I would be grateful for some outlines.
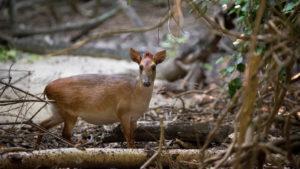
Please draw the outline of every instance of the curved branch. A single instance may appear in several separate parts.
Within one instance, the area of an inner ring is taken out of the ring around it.
[[[51,55],[59,55],[65,53],[69,52],[68,51],[76,49],[85,45],[90,42],[106,36],[115,34],[130,33],[138,33],[150,31],[162,26],[172,15],[173,14],[173,10],[167,14],[161,21],[153,26],[141,28],[139,29],[136,28],[132,29],[122,29],[110,31],[104,32],[102,32],[96,35],[95,36],[88,39],[82,41],[70,47],[60,50],[59,50],[55,52],[49,54]]]
[[[121,8],[114,8],[108,12],[96,18],[91,19],[83,23],[81,23],[69,24],[52,28],[42,29],[35,29],[31,30],[25,29],[26,30],[18,29],[14,30],[11,32],[5,32],[13,36],[26,36],[42,34],[47,34],[59,32],[75,30],[80,29],[88,28],[93,27],[96,25],[98,25],[117,13],[120,9]]]

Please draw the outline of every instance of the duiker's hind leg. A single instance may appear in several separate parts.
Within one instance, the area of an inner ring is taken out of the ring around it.
[[[48,130],[49,129],[63,122],[63,119],[57,111],[53,111],[53,115],[49,118],[40,123],[40,126]],[[39,146],[42,140],[43,136],[43,134],[41,134],[41,131],[36,141],[35,147],[34,148],[35,150],[39,149]]]
[[[72,133],[73,128],[77,120],[77,117],[75,116],[71,116],[69,115],[68,117],[64,119],[64,126],[62,135],[64,139],[65,138],[68,141],[72,143],[73,143],[71,139]]]

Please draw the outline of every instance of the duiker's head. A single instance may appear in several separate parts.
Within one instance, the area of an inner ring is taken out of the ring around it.
[[[150,87],[154,82],[155,77],[156,73],[156,65],[162,63],[166,56],[166,51],[164,50],[160,51],[155,54],[155,57],[152,53],[148,52],[143,55],[143,57],[141,57],[137,51],[132,48],[130,50],[130,56],[133,61],[139,64],[140,72],[140,79],[144,87]]]

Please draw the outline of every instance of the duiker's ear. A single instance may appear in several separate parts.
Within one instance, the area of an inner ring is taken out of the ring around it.
[[[160,51],[155,54],[155,58],[153,59],[155,59],[155,63],[158,64],[164,61],[164,60],[166,56],[166,50],[161,50],[163,51]]]
[[[133,61],[139,64],[141,60],[141,58],[138,52],[132,48],[130,48],[130,56],[132,60]]]

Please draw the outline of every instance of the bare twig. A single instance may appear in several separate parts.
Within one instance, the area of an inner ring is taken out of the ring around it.
[[[44,133],[48,134],[53,137],[59,140],[60,140],[68,145],[73,146],[71,147],[75,147],[76,146],[63,138],[56,135],[50,132],[46,129],[36,124],[31,121],[25,121],[23,122],[6,122],[0,123],[0,125],[19,125],[26,124],[34,127],[44,132],[43,134],[46,134]]]
[[[155,151],[157,152],[143,164],[140,168],[140,169],[144,169],[152,163],[155,159],[159,157],[162,151],[162,147],[164,142],[164,127],[163,120],[161,117],[160,122],[160,130],[161,128],[160,135],[159,147],[158,151]]]
[[[223,111],[222,111],[220,116],[216,123],[216,126],[214,128],[209,134],[202,148],[201,147],[200,155],[200,159],[204,157],[205,150],[211,142],[212,141],[214,136],[221,125],[222,122],[226,115],[232,108],[236,103],[239,97],[242,90],[243,89],[239,89],[234,96],[231,101]]]
[[[50,55],[57,55],[61,54],[66,53],[71,50],[73,50],[83,46],[90,42],[106,36],[115,34],[130,33],[139,33],[149,31],[157,28],[162,26],[172,15],[173,14],[173,10],[172,10],[158,23],[153,26],[141,28],[139,29],[123,29],[111,31],[103,32],[100,33],[91,38],[81,41],[74,45],[70,47],[61,50],[55,51],[57,52],[50,53]]]
[[[29,120],[30,121],[44,108],[47,104],[46,102],[41,108],[40,106],[40,110],[39,108],[36,112]]]
[[[39,100],[29,99],[14,99],[12,100],[0,100],[0,106],[8,105],[13,104],[23,103],[30,102],[45,102],[45,100]],[[55,102],[52,100],[46,100],[47,101],[51,103],[51,102]]]
[[[0,85],[1,84],[11,87],[13,89],[15,89],[27,95],[37,99],[42,102],[45,102],[49,104],[50,102],[35,95],[25,91],[24,90],[12,85],[11,84],[0,81]]]

